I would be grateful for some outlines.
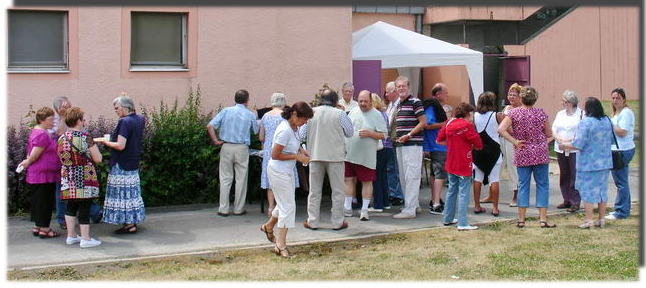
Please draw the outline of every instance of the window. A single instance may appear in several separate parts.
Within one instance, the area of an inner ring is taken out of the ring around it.
[[[8,10],[8,70],[11,72],[63,72],[68,70],[68,43],[67,26],[68,16],[66,11],[44,11],[22,10]]]
[[[131,70],[169,70],[186,69],[187,34],[186,29],[187,14],[183,13],[132,12],[131,13],[131,41],[130,60]]]

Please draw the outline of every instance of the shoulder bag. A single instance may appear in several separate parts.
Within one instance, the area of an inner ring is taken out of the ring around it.
[[[616,150],[617,151],[612,151],[612,160],[613,166],[611,170],[623,170],[626,165],[623,158],[622,151]],[[613,135],[614,142],[617,148],[618,150],[619,148],[618,144],[614,130],[614,128],[611,121],[610,122],[611,126],[611,130]],[[609,120],[610,120],[610,118],[606,116]]]

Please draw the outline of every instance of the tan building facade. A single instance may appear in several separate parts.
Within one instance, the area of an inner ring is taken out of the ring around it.
[[[39,70],[10,57],[7,75],[7,124],[18,123],[29,107],[51,106],[53,97],[65,95],[92,117],[103,115],[113,119],[111,101],[123,91],[132,96],[138,105],[150,108],[158,105],[160,100],[170,103],[177,98],[181,104],[191,90],[199,86],[202,92],[204,109],[210,110],[233,104],[233,95],[237,89],[247,89],[251,95],[251,106],[266,107],[271,94],[276,91],[283,91],[291,102],[300,100],[309,101],[325,82],[335,89],[352,78],[352,33],[377,21],[382,21],[414,31],[421,26],[426,34],[430,25],[460,20],[497,21],[521,21],[542,8],[537,6],[501,7],[426,7],[421,14],[353,12],[353,7],[94,7],[32,7],[10,8],[9,26],[16,26],[22,16],[17,13],[16,22],[12,22],[12,11],[61,11],[66,22],[64,34],[68,43],[63,60],[64,68]],[[546,109],[552,118],[561,107],[558,100],[565,89],[577,91],[581,97],[594,96],[607,101],[614,87],[623,87],[630,99],[640,99],[639,7],[583,6],[576,8],[523,44],[503,46],[509,56],[531,56],[531,84],[539,91],[540,97],[537,106]],[[433,83],[445,82],[450,88],[449,105],[469,100],[469,83],[465,68],[460,66],[424,68],[422,98],[428,97]],[[147,46],[150,25],[167,16],[180,22],[178,32],[182,34],[180,51],[165,51],[172,56],[168,62],[150,61],[147,57],[156,46]],[[397,70],[384,70],[381,77],[384,84],[397,76]],[[9,45],[15,35],[11,32],[8,36]],[[468,47],[467,43],[451,42]]]

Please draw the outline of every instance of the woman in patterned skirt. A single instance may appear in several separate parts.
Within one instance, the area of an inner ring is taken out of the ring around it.
[[[143,117],[136,114],[133,100],[127,96],[123,95],[114,99],[113,104],[115,112],[120,118],[116,127],[109,139],[103,143],[111,149],[110,170],[108,177],[107,190],[104,205],[104,222],[112,224],[120,224],[124,226],[114,232],[118,234],[131,234],[137,232],[137,224],[145,220],[145,209],[141,194],[139,171],[139,165],[142,148],[142,139],[145,126],[145,121]]]
[[[97,146],[86,132],[81,131],[84,125],[84,113],[79,107],[73,107],[67,111],[64,121],[69,128],[58,140],[58,153],[61,163],[61,200],[66,202],[65,221],[68,229],[66,243],[70,245],[80,243],[80,248],[87,248],[100,245],[101,241],[90,237],[90,208],[94,199],[99,198],[99,185],[95,168],[93,163],[101,163],[102,156]],[[81,236],[76,235],[76,227],[77,215],[79,224]]]

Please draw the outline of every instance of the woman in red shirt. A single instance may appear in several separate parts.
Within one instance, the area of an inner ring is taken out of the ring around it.
[[[458,224],[458,230],[477,230],[478,226],[472,226],[468,224],[467,212],[469,204],[472,179],[472,149],[482,149],[483,145],[479,135],[477,133],[474,126],[471,122],[475,108],[467,103],[461,102],[454,110],[454,118],[447,122],[441,129],[436,139],[437,144],[447,145],[447,157],[445,168],[448,174],[449,186],[447,191],[445,209],[443,213],[443,221],[445,226]],[[458,218],[454,219],[456,212],[456,206],[457,210]]]

